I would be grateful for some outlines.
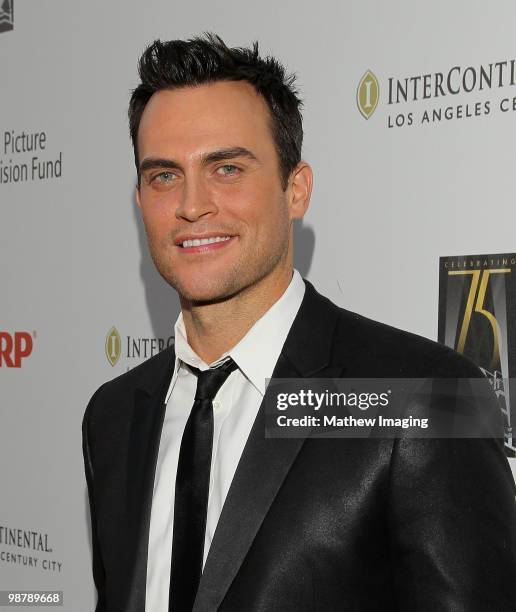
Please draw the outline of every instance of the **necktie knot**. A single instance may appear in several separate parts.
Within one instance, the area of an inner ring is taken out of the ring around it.
[[[197,387],[195,396],[195,400],[213,400],[219,390],[232,372],[238,368],[237,364],[230,358],[229,358],[219,366],[207,370],[201,371],[196,368],[190,368],[196,373],[198,378],[197,383]]]

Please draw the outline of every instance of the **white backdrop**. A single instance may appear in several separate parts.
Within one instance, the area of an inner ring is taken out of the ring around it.
[[[258,38],[263,52],[272,52],[296,73],[304,101],[305,157],[315,168],[315,184],[310,211],[297,232],[296,266],[317,288],[341,306],[436,340],[439,255],[515,252],[514,161],[516,157],[516,111],[501,112],[499,100],[516,97],[516,86],[507,73],[501,87],[497,76],[491,88],[388,105],[388,81],[470,67],[515,60],[516,5],[510,0],[456,0],[372,2],[329,0],[317,3],[295,0],[221,3],[204,1],[90,2],[14,0],[14,30],[0,33],[2,68],[0,128],[0,275],[1,282],[0,349],[17,332],[29,332],[34,347],[19,368],[0,366],[1,411],[0,426],[1,500],[0,505],[0,589],[63,589],[66,611],[92,611],[94,596],[90,567],[89,522],[81,452],[80,422],[88,399],[100,384],[140,362],[153,337],[168,341],[178,309],[177,298],[152,268],[134,201],[134,167],[126,117],[130,89],[137,85],[136,61],[143,48],[155,38],[185,38],[209,30],[219,33],[231,46],[247,45]],[[377,76],[381,96],[375,113],[366,121],[357,108],[357,85],[367,69]],[[490,113],[421,125],[424,110],[471,105],[490,101]],[[2,527],[42,534],[43,549],[5,544]],[[44,149],[13,152],[13,139],[23,149],[22,133],[45,133]],[[121,354],[114,366],[106,359],[106,337],[113,326],[120,336]],[[45,163],[57,176],[32,179],[32,156]],[[399,114],[414,116],[412,125],[389,128]],[[10,181],[11,172],[21,172],[27,163],[27,180]],[[127,339],[141,348],[140,357],[127,354]]]

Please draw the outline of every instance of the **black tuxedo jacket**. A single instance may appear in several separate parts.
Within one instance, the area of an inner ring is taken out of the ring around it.
[[[507,612],[516,610],[516,522],[514,482],[500,442],[494,439],[265,439],[265,411],[262,403],[228,493],[205,566],[194,608],[195,612],[421,611]],[[83,448],[92,522],[93,574],[98,593],[97,612],[144,612],[145,603],[147,548],[154,475],[161,429],[165,411],[164,399],[174,365],[174,351],[172,347],[98,389],[89,403],[83,420]],[[372,321],[337,307],[306,282],[305,296],[274,370],[274,378],[480,376],[474,364],[439,344]]]

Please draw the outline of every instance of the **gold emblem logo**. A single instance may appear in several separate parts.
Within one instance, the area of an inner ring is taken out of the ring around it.
[[[120,357],[121,351],[121,338],[117,329],[113,326],[107,334],[106,339],[105,348],[106,356],[110,364],[113,366],[116,364]]]
[[[501,333],[499,324],[495,316],[485,308],[485,301],[489,280],[491,274],[502,274],[511,273],[511,269],[491,269],[479,270],[453,271],[448,272],[449,276],[465,275],[471,275],[471,282],[461,328],[459,339],[455,350],[459,353],[463,354],[470,325],[473,314],[477,314],[486,318],[491,326],[493,337],[493,350],[490,363],[490,369],[500,368],[500,345]]]
[[[377,78],[369,69],[363,76],[359,83],[357,91],[357,103],[359,111],[365,119],[369,119],[376,109],[379,99],[379,84]]]

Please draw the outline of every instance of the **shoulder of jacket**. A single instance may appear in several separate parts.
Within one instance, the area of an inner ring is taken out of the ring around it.
[[[433,376],[475,378],[483,375],[480,369],[474,362],[447,346],[425,337],[366,317],[357,313],[338,307],[339,313],[335,343],[335,350],[343,350],[365,355],[373,356],[378,360],[382,359],[398,365],[400,369],[414,376]]]
[[[161,352],[151,357],[132,369],[104,383],[95,391],[90,400],[86,409],[85,418],[88,414],[95,410],[95,405],[100,404],[111,398],[115,399],[121,397],[122,394],[132,393],[136,389],[140,387],[144,387],[147,380],[158,378],[168,365],[173,365],[174,349],[173,344]]]

